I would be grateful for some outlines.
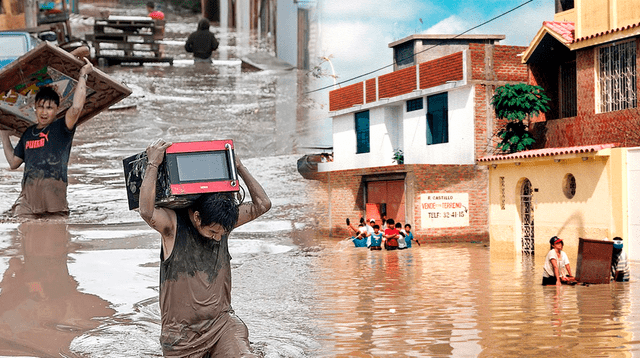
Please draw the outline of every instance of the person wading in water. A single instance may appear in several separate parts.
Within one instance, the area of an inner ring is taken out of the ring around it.
[[[59,94],[51,87],[46,86],[40,87],[35,98],[35,111],[37,123],[26,129],[15,148],[12,145],[10,138],[11,131],[0,131],[4,153],[11,169],[17,169],[24,161],[25,165],[22,182],[22,190],[11,210],[14,216],[36,218],[44,216],[68,216],[67,187],[68,183],[67,172],[69,157],[77,123],[83,109],[86,99],[86,85],[87,77],[93,70],[92,64],[85,58],[85,65],[80,69],[71,107],[66,112],[64,117],[57,118],[60,101]]]
[[[255,357],[250,350],[247,326],[235,315],[231,305],[231,257],[228,250],[228,235],[234,228],[256,219],[270,209],[271,203],[264,190],[235,155],[235,164],[239,175],[247,186],[252,202],[239,204],[234,193],[219,193],[203,194],[188,208],[175,210],[155,206],[157,174],[158,166],[162,163],[166,149],[172,144],[159,139],[147,148],[148,163],[140,191],[140,215],[150,226],[161,234],[160,302],[162,330],[160,340],[164,355],[168,357]]]

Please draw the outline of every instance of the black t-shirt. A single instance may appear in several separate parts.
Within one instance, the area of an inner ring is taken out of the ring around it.
[[[34,125],[28,128],[22,135],[19,142],[14,150],[14,155],[24,160],[25,166],[23,177],[23,185],[27,184],[30,179],[37,179],[50,178],[63,181],[68,184],[67,174],[67,170],[70,152],[75,129],[69,130],[66,126],[64,117],[57,119],[46,127],[40,130]]]
[[[194,56],[198,58],[205,59],[210,58],[213,51],[215,51],[218,47],[218,42],[214,34],[207,30],[199,30],[189,35],[185,45],[186,52],[193,52]]]

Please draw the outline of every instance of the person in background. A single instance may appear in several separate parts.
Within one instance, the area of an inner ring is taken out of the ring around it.
[[[347,217],[346,221],[347,227],[352,233],[351,239],[356,247],[368,247],[367,243],[367,239],[368,233],[365,227],[364,228],[363,220],[359,223],[358,228],[354,228]]]
[[[563,283],[575,282],[572,276],[568,257],[564,251],[562,251],[563,247],[563,241],[555,235],[550,240],[551,248],[545,259],[545,262],[543,268],[543,276],[542,285],[560,285]]]
[[[414,236],[412,232],[411,231],[411,225],[407,223],[404,228],[405,237],[404,237],[407,248],[411,248],[412,246],[412,240],[414,240]],[[415,240],[417,244],[420,245],[420,243],[416,237]]]
[[[398,223],[395,223],[395,228],[397,232],[398,230],[399,235],[397,240],[398,242],[398,249],[406,249],[407,247],[407,245],[405,241],[405,234],[402,229],[402,225],[400,222],[396,222]]]
[[[623,243],[622,238],[616,236],[613,240],[613,250],[611,271],[612,275],[612,280],[619,282],[625,282],[629,281],[630,272],[627,258],[625,253],[623,249]]]
[[[374,234],[370,235],[371,241],[370,250],[381,250],[382,240],[383,242],[383,235],[381,231],[380,233],[380,226],[375,224],[373,226]]]
[[[205,17],[198,22],[197,30],[189,35],[185,44],[185,50],[190,53],[193,53],[194,61],[199,62],[211,62],[211,54],[217,49],[219,44],[213,33],[209,30],[210,26],[210,22]]]
[[[371,236],[374,232],[373,226],[375,225],[375,219],[371,218],[365,226],[365,229],[366,227],[368,233],[367,240],[367,247],[370,247],[371,245]]]
[[[395,224],[394,220],[390,218],[391,219],[387,219],[387,228],[384,232],[385,249],[390,250],[396,250],[398,247],[398,243],[399,231],[395,229]]]
[[[67,173],[70,153],[77,123],[85,105],[88,75],[93,72],[93,65],[85,58],[85,65],[79,70],[79,77],[74,92],[72,104],[63,117],[58,118],[60,97],[54,88],[46,86],[40,87],[35,97],[34,108],[37,123],[25,130],[14,149],[10,139],[11,132],[6,130],[0,131],[5,156],[11,169],[16,169],[25,163],[23,175],[21,192],[11,210],[13,215],[20,217],[37,218],[45,216],[67,216],[69,212],[67,197],[68,178]]]
[[[155,20],[164,20],[165,18],[165,14],[158,10],[155,10],[155,3],[151,1],[150,1],[146,3],[146,7],[148,14],[147,16],[150,17]]]

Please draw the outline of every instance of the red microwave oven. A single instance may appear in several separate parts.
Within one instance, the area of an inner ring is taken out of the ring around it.
[[[233,140],[216,140],[214,141],[186,142],[176,143],[167,148],[165,157],[158,169],[158,177],[156,187],[156,205],[174,208],[186,207],[201,194],[216,192],[234,192],[240,189],[235,163]],[[147,164],[146,151],[123,160],[129,205],[130,209],[139,208],[139,191]]]

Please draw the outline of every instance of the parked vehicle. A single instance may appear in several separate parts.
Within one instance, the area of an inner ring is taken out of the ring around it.
[[[0,47],[2,50],[0,53],[0,69],[18,58],[27,52],[36,47],[40,40],[32,36],[26,32],[0,32]]]

